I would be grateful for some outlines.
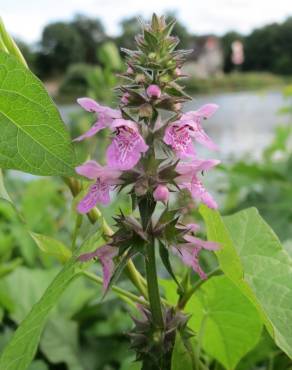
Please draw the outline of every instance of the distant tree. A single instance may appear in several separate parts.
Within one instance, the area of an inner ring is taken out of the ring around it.
[[[119,49],[122,47],[124,48],[133,49],[135,46],[135,35],[141,32],[141,28],[138,15],[137,16],[125,19],[120,22],[121,30],[121,35],[115,39],[115,41]]]
[[[249,70],[258,70],[273,71],[273,64],[275,60],[280,55],[277,55],[279,51],[278,43],[279,33],[279,25],[275,23],[255,30],[249,35],[245,38],[245,58],[244,69]]]
[[[96,51],[97,49],[105,39],[106,37],[104,26],[100,20],[95,18],[90,18],[86,16],[82,15],[77,15],[70,24],[74,27],[81,37],[84,51],[84,61],[87,63],[93,64],[97,63],[97,55]]]
[[[252,33],[245,38],[246,60],[244,66],[245,70],[260,70],[269,71],[280,74],[292,74],[292,17],[289,17],[283,24],[274,23],[253,31]]]
[[[40,58],[47,57],[47,65],[48,67],[47,74],[60,73],[64,72],[70,64],[74,63],[83,62],[85,58],[85,50],[82,38],[76,28],[70,23],[58,22],[47,25],[44,29],[42,34]]]

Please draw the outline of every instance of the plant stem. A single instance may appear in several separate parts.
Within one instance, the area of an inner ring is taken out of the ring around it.
[[[126,267],[126,274],[133,284],[143,296],[144,298],[148,299],[147,285],[143,278],[142,278],[140,274],[135,267],[133,262],[131,261],[133,260],[129,260]]]
[[[82,224],[82,215],[78,214],[77,214],[76,218],[75,225],[72,238],[72,252],[74,253],[76,249],[76,242],[79,230]]]
[[[113,291],[119,295],[120,295],[129,299],[133,302],[145,305],[149,305],[149,303],[142,298],[141,298],[130,292],[118,287],[114,285],[110,287]],[[103,279],[88,271],[82,271],[82,274],[86,277],[98,284],[101,285],[103,284]]]
[[[162,313],[160,296],[158,284],[156,264],[155,255],[155,245],[154,240],[151,244],[147,245],[147,254],[145,259],[146,269],[146,274],[148,289],[149,302],[154,324],[158,329],[163,329],[164,325],[164,322]]]

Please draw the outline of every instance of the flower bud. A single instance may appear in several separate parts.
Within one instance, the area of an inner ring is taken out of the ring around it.
[[[177,67],[174,72],[176,74],[174,75],[178,77],[181,76],[182,73],[180,68],[178,67]]]
[[[162,185],[158,185],[153,193],[154,199],[157,201],[162,201],[160,202],[166,203],[168,201],[169,197],[169,191],[167,187],[168,186]]]
[[[126,73],[131,75],[132,73],[133,75],[134,70],[129,66],[127,69]]]
[[[159,86],[154,84],[150,85],[149,85],[146,91],[148,96],[151,98],[159,98],[161,95],[161,90]]]

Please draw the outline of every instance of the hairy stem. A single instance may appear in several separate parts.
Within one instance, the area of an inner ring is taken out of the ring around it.
[[[155,246],[154,242],[147,246],[147,254],[145,259],[146,269],[146,274],[148,289],[148,294],[150,306],[154,324],[158,328],[163,329],[164,325],[164,322],[162,313],[160,296],[158,284],[156,264],[155,255]]]

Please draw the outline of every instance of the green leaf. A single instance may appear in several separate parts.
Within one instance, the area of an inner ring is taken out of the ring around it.
[[[0,51],[0,124],[1,134],[0,157],[0,168],[16,169],[38,175],[56,175],[71,176],[75,174],[74,168],[76,164],[75,156],[68,132],[64,124],[56,107],[39,80],[26,68],[12,56],[4,52]]]
[[[44,235],[31,232],[30,233],[30,234],[36,243],[39,248],[44,252],[48,254],[56,257],[60,262],[64,263],[71,257],[72,253],[68,247],[67,247],[61,242],[53,238]]]
[[[2,280],[6,291],[13,303],[13,309],[9,317],[18,324],[24,319],[31,309],[31,308],[41,297],[52,280],[57,275],[58,271],[56,268],[47,270],[39,269],[31,269],[21,266]]]
[[[192,358],[189,352],[185,346],[182,338],[180,333],[178,331],[177,333],[175,343],[172,355],[171,364],[171,370],[193,370]]]
[[[237,287],[231,280],[224,276],[219,276],[212,278],[204,283],[195,295],[191,299],[186,308],[186,312],[192,314],[189,324],[190,328],[198,333],[198,338],[202,337],[202,341],[201,345],[206,352],[221,363],[228,370],[234,369],[237,364],[244,355],[256,345],[260,337],[262,326],[262,321],[255,307],[249,300]]]
[[[82,264],[77,261],[74,255],[64,266],[49,286],[39,301],[35,304],[30,312],[15,332],[11,340],[4,350],[0,359],[0,369],[11,370],[26,370],[28,366],[31,362],[35,354],[41,334],[50,312],[62,295],[64,291],[68,286],[76,277],[80,276],[81,268],[85,268],[87,264]],[[84,243],[78,252],[80,254],[92,250],[93,244],[98,238],[98,234],[96,233]]]
[[[292,358],[292,328],[290,324],[292,320],[292,260],[281,245],[276,235],[266,222],[262,219],[255,208],[248,209],[222,219],[218,213],[202,206],[201,211],[207,225],[208,239],[221,243],[222,249],[216,253],[222,270],[254,303],[262,315],[268,330],[278,346]]]
[[[83,370],[84,368],[80,361],[80,351],[78,341],[78,324],[70,320],[65,319],[54,314],[54,317],[48,321],[40,342],[40,347],[42,351],[50,362],[54,364],[65,363],[70,370]]]
[[[1,198],[9,202],[12,202],[10,197],[5,187],[3,175],[1,168],[0,171],[0,198]]]
[[[49,370],[48,367],[48,365],[44,362],[40,360],[36,360],[35,362],[34,360],[28,369],[29,370]]]

